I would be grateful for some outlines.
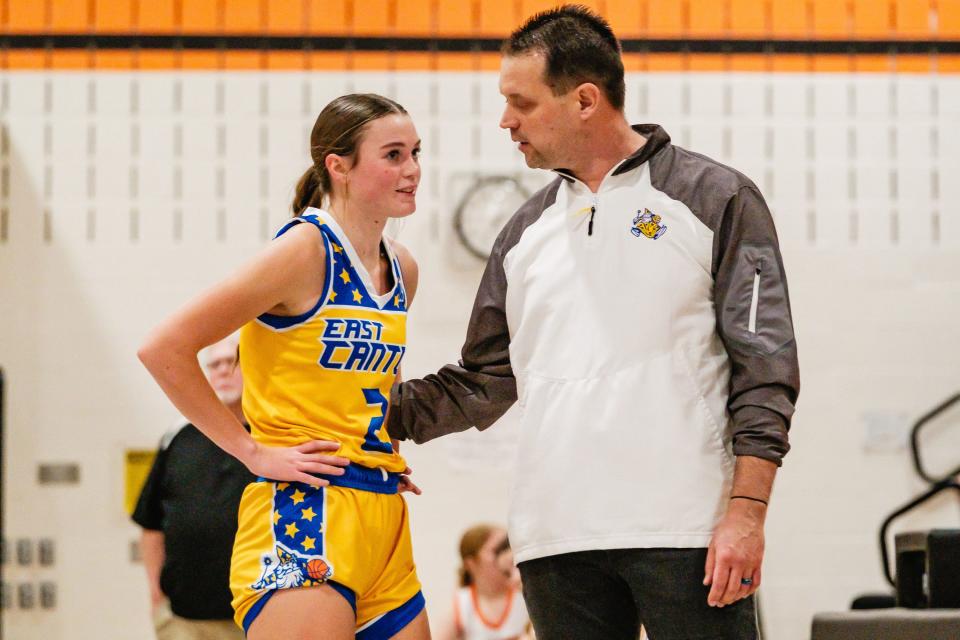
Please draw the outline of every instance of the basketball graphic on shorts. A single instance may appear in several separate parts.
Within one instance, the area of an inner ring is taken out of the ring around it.
[[[329,567],[325,561],[321,559],[311,559],[306,566],[308,575],[314,580],[323,581],[329,576]]]

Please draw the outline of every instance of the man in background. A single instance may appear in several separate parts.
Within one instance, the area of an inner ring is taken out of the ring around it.
[[[165,436],[132,516],[142,529],[141,548],[149,585],[154,625],[158,640],[198,640],[243,639],[243,632],[234,624],[229,585],[230,558],[237,526],[237,509],[244,487],[255,479],[243,464],[221,450],[190,423]],[[201,364],[220,400],[245,424],[241,409],[242,377],[237,361],[238,340],[235,334],[205,349],[200,355]]]

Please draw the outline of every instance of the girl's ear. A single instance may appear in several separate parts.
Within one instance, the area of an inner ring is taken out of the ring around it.
[[[345,183],[352,164],[348,157],[342,156],[336,154],[330,153],[324,159],[325,166],[330,177],[333,182]]]

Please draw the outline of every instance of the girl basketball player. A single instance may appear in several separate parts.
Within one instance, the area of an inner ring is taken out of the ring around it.
[[[406,505],[398,491],[416,489],[406,477],[406,464],[387,437],[383,420],[405,348],[405,318],[417,285],[417,264],[403,247],[382,237],[386,220],[413,214],[420,175],[418,132],[401,105],[375,94],[338,97],[323,109],[310,134],[312,165],[299,182],[293,206],[295,218],[282,228],[268,248],[234,274],[179,310],[154,330],[139,351],[140,358],[182,414],[261,479],[247,486],[241,501],[231,569],[231,587],[236,620],[251,640],[286,638],[338,640],[349,638],[415,640],[430,639],[427,620],[411,548]],[[245,381],[243,409],[251,428],[250,434],[217,399],[197,364],[196,352],[241,327],[240,359]]]
[[[454,597],[452,620],[443,631],[441,640],[520,640],[528,626],[528,616],[519,587],[519,574],[516,569],[504,529],[487,525],[478,525],[466,531],[460,540],[460,553],[462,561],[460,572],[460,586]]]

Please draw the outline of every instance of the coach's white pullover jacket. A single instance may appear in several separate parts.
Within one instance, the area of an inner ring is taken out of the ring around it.
[[[729,497],[735,455],[751,455],[779,462],[788,449],[787,432],[799,389],[799,373],[784,270],[770,213],[754,183],[737,171],[673,145],[660,126],[643,125],[636,128],[648,141],[639,151],[613,168],[594,193],[567,171],[532,197],[513,217],[498,237],[479,288],[459,366],[449,365],[422,380],[407,381],[394,390],[388,428],[392,437],[420,442],[474,426],[486,429],[517,400],[521,409],[520,449],[508,531],[518,562],[561,553],[596,549],[706,546]]]

